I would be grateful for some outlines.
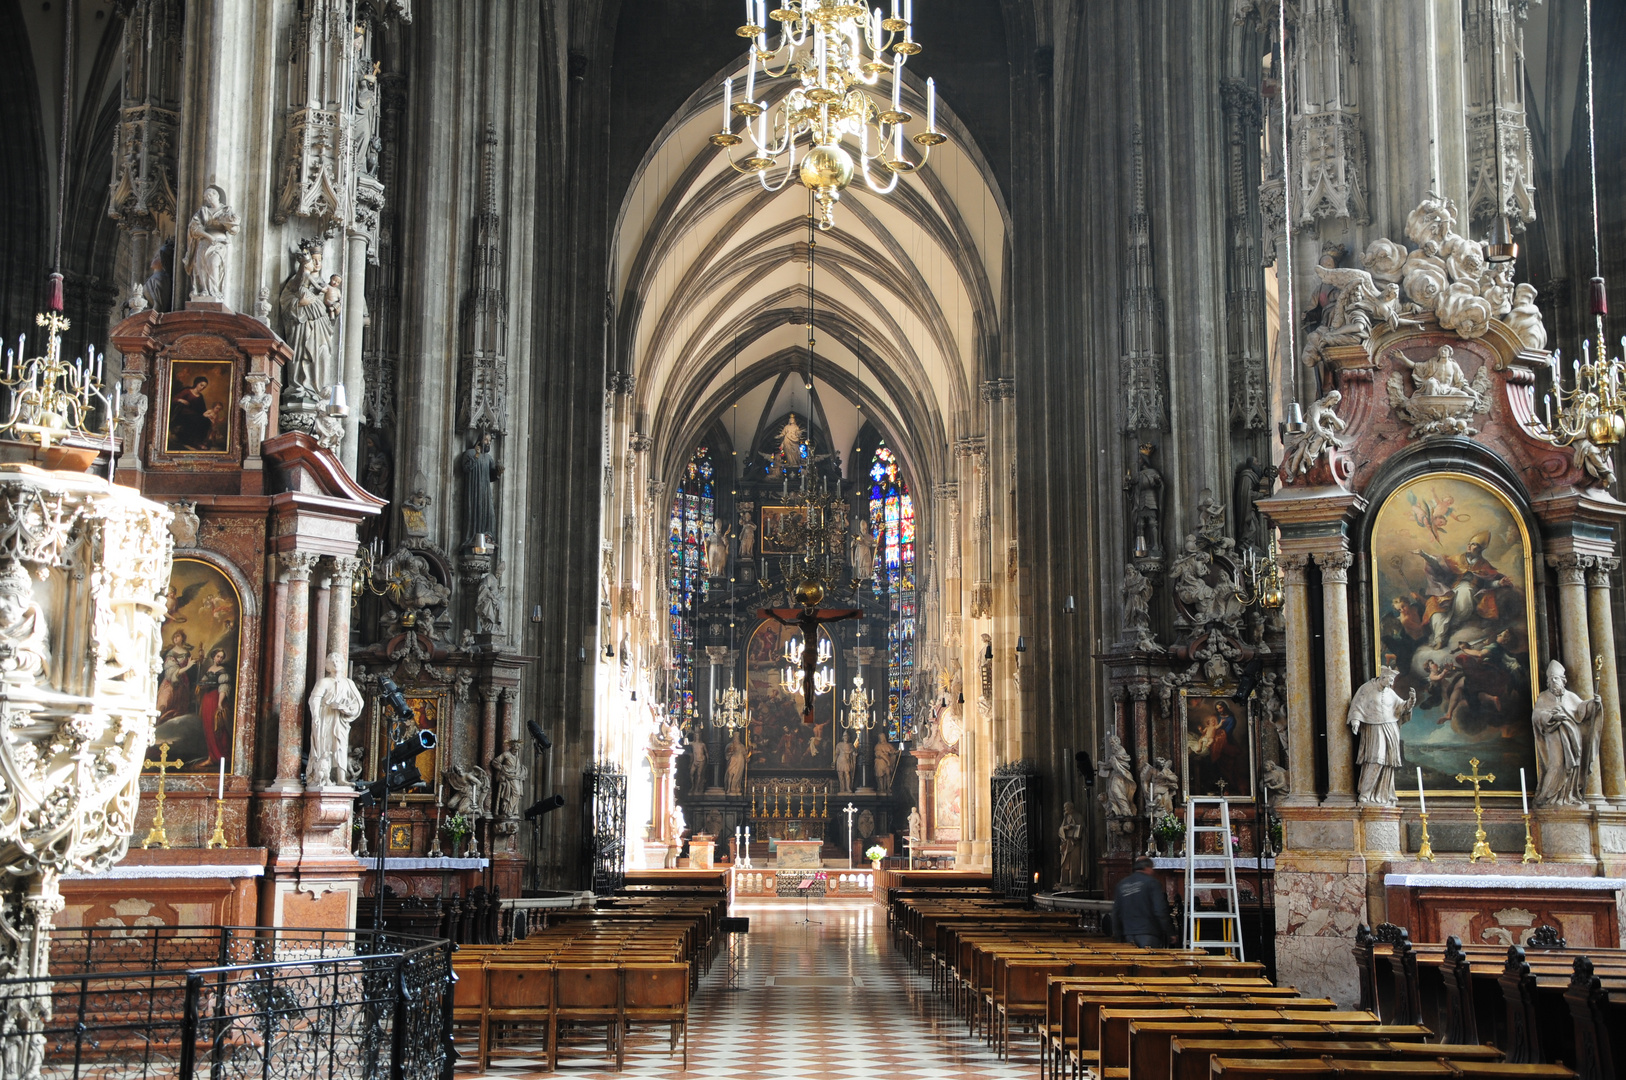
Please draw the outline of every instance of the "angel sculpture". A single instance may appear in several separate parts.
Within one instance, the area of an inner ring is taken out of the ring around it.
[[[1370,338],[1376,312],[1373,303],[1384,295],[1375,287],[1371,274],[1363,269],[1316,266],[1315,270],[1323,282],[1338,289],[1320,325],[1308,335],[1302,359],[1305,366],[1314,367],[1324,361],[1324,350],[1331,346],[1351,344],[1366,344]]]
[[[472,820],[489,816],[487,793],[489,789],[485,770],[478,766],[464,767],[453,765],[447,769],[447,786],[451,791],[445,802],[445,810],[448,816],[462,814]]]
[[[1304,430],[1295,432],[1289,431],[1284,438],[1289,473],[1295,475],[1306,474],[1329,449],[1344,449],[1350,441],[1343,434],[1347,426],[1335,411],[1341,400],[1341,392],[1334,390],[1314,401],[1306,409]]]
[[[1169,758],[1159,756],[1152,762],[1145,763],[1141,768],[1140,779],[1148,812],[1164,815],[1173,814],[1173,798],[1178,786],[1178,778],[1174,772]]]
[[[1102,799],[1106,805],[1108,816],[1116,818],[1136,818],[1135,798],[1137,786],[1128,752],[1115,732],[1107,731],[1104,738],[1104,752],[1097,771],[1104,781]]]

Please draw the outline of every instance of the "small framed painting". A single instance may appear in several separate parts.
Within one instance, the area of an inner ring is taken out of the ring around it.
[[[167,454],[197,454],[226,455],[231,452],[231,435],[233,424],[233,363],[229,361],[206,361],[176,360],[171,363],[164,450]]]
[[[1251,703],[1237,703],[1231,699],[1233,687],[1185,687],[1180,694],[1180,724],[1186,745],[1182,760],[1182,785],[1185,797],[1225,797],[1238,802],[1253,802],[1255,786]]]
[[[802,550],[787,533],[786,525],[799,526],[805,509],[793,506],[764,506],[761,511],[761,527],[758,546],[763,555],[774,555],[793,554]]]

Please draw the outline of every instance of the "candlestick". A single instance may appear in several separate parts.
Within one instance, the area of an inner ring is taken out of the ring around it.
[[[1543,862],[1541,855],[1534,845],[1530,825],[1530,813],[1524,812],[1523,817],[1525,829],[1525,848],[1521,862],[1525,864]]]
[[[216,848],[225,849],[228,845],[223,826],[223,813],[224,805],[223,798],[217,798],[216,816],[214,830],[206,845],[207,850]]]
[[[1432,848],[1428,831],[1428,813],[1420,813],[1422,832],[1417,858],[1421,861],[1427,861],[1432,862],[1436,861],[1434,852]]]

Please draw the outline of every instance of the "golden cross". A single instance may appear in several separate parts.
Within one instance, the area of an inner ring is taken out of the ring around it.
[[[1477,805],[1479,794],[1479,786],[1481,782],[1495,782],[1495,774],[1478,774],[1478,768],[1480,761],[1476,758],[1471,758],[1470,763],[1472,770],[1471,774],[1456,773],[1455,780],[1460,783],[1473,781],[1474,793]]]
[[[171,743],[167,742],[160,743],[161,753],[159,764],[160,775],[163,776],[168,767],[174,767],[179,768],[183,766],[184,762],[178,759],[173,761],[167,758],[168,753]]]

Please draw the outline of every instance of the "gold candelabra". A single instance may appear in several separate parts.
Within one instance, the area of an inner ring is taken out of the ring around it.
[[[84,359],[69,362],[62,357],[60,336],[71,324],[58,310],[37,314],[36,324],[46,329],[46,348],[44,357],[18,359],[26,347],[26,337],[19,339],[17,350],[7,350],[5,370],[0,382],[9,392],[10,404],[7,415],[0,422],[0,432],[36,439],[43,448],[72,435],[90,435],[89,422],[97,405],[106,406],[107,435],[120,405],[118,389],[111,402],[101,393],[104,357],[93,352]]]
[[[1523,814],[1523,818],[1525,830],[1525,847],[1521,862],[1526,864],[1543,862],[1543,858],[1534,845],[1530,825],[1531,817],[1528,812]]]
[[[1238,586],[1235,590],[1235,599],[1245,607],[1256,605],[1266,610],[1276,610],[1282,607],[1285,599],[1284,580],[1280,567],[1277,540],[1272,530],[1264,562],[1262,564],[1253,548],[1247,549],[1238,577]],[[1240,585],[1245,582],[1247,586],[1246,592]]]
[[[1568,446],[1585,440],[1606,452],[1626,437],[1626,380],[1621,359],[1608,356],[1604,327],[1603,305],[1599,301],[1603,286],[1602,278],[1594,278],[1592,287],[1596,337],[1595,343],[1583,339],[1580,360],[1572,361],[1573,389],[1564,389],[1562,364],[1557,349],[1551,356],[1552,389],[1548,396],[1546,422],[1549,436],[1556,444]]]
[[[223,826],[223,818],[224,802],[223,798],[217,798],[216,814],[213,833],[205,845],[207,849],[225,849],[228,845]]]
[[[893,0],[890,18],[848,0],[787,0],[770,11],[765,0],[746,0],[746,21],[735,33],[751,42],[742,101],[734,102],[734,78],[724,80],[723,127],[709,141],[726,151],[735,171],[757,177],[766,191],[782,190],[802,157],[798,175],[817,203],[820,229],[832,228],[834,205],[857,172],[878,195],[895,189],[898,176],[924,166],[931,148],[947,140],[936,128],[935,81],[927,79],[927,129],[908,137],[919,149],[920,159],[911,162],[904,153],[905,127],[915,118],[902,107],[902,71],[907,58],[922,51],[913,39],[912,0]],[[758,70],[765,82],[789,75],[792,86],[775,107],[758,94]],[[752,148],[748,158],[735,163],[732,150],[749,138]],[[768,175],[783,158],[785,171],[776,184]],[[872,164],[887,171],[884,185],[871,175]],[[777,40],[770,45],[769,21],[780,24]],[[890,74],[890,102],[882,90],[882,78]],[[736,116],[744,121],[744,137],[733,132]],[[858,160],[842,145],[845,140],[855,144]]]
[[[1486,835],[1483,829],[1480,784],[1494,782],[1495,774],[1482,774],[1478,773],[1479,759],[1470,758],[1471,774],[1457,773],[1454,778],[1460,783],[1471,782],[1473,786],[1474,810],[1476,825],[1475,841],[1470,857],[1470,862],[1476,862],[1484,859],[1495,862],[1496,856],[1488,844]]]
[[[153,823],[142,845],[143,850],[156,846],[162,849],[169,849],[165,827],[164,810],[166,795],[166,778],[167,768],[171,766],[179,768],[185,764],[180,760],[171,761],[168,757],[170,742],[160,743],[161,753],[159,761],[159,783],[156,795],[156,805]]]

